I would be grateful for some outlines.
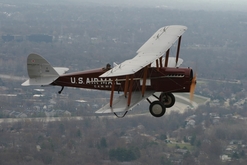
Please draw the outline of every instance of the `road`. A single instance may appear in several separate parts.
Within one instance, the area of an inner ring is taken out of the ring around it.
[[[241,81],[239,80],[222,80],[212,79],[198,78],[197,81],[211,81],[223,83],[237,84],[241,84]]]
[[[0,74],[0,78],[3,79],[11,80],[18,81],[24,81],[28,79],[25,77],[14,76],[12,75]]]

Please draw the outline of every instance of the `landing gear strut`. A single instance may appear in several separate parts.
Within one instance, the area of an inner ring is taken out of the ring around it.
[[[164,104],[159,101],[155,101],[151,103],[150,102],[149,110],[151,114],[155,117],[160,117],[164,115],[166,111],[166,108]]]

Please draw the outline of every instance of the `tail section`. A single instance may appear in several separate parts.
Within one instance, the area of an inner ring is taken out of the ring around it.
[[[42,56],[35,54],[30,54],[27,59],[27,70],[29,77],[29,79],[23,83],[22,82],[22,86],[39,85],[49,85],[59,77],[59,76],[69,70],[67,69],[69,68],[54,68],[50,65],[48,61],[45,60]]]

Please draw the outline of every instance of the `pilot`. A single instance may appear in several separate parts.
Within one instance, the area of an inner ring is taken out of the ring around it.
[[[110,70],[111,69],[111,65],[108,63],[106,66],[106,70]]]

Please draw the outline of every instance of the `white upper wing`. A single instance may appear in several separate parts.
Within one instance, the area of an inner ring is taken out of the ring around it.
[[[152,63],[157,59],[164,55],[166,52],[176,41],[187,29],[187,27],[179,25],[172,25],[170,26],[163,27],[153,34],[153,35],[148,41],[137,50],[137,55],[133,58],[129,60],[127,60],[101,75],[100,77],[114,77],[118,76],[134,74],[135,73],[146,66]]]

